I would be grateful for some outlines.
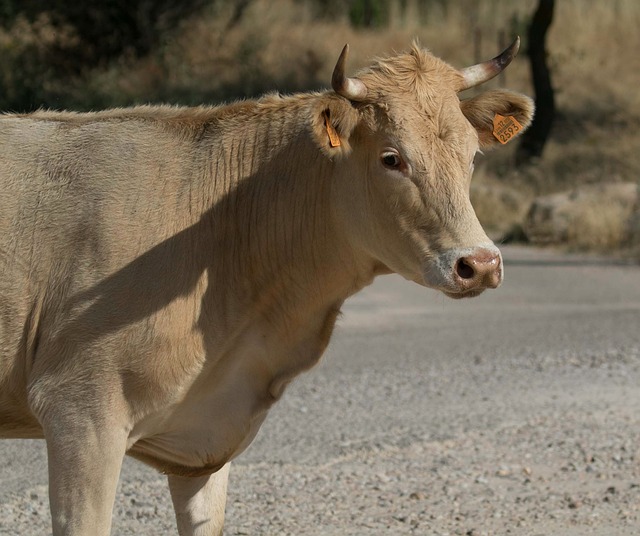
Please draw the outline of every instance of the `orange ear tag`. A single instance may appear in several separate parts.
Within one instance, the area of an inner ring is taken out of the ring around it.
[[[328,135],[331,147],[339,147],[341,144],[340,138],[337,132],[333,126],[330,122],[329,117],[326,111],[322,113],[324,117],[326,130]]]
[[[523,129],[522,125],[518,122],[514,116],[503,116],[499,114],[496,114],[493,121],[493,134],[501,144],[506,144]]]

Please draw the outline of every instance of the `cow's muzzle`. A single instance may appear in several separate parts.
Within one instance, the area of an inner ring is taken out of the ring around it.
[[[458,250],[452,249],[441,254],[433,261],[429,263],[424,275],[425,283],[429,286],[441,290],[448,296],[453,298],[474,297],[489,288],[496,288],[502,283],[503,277],[502,259],[499,251],[494,245]]]
[[[459,286],[464,289],[483,288],[497,288],[500,284],[502,280],[502,264],[500,254],[486,249],[482,249],[474,254],[462,257],[458,259],[455,265],[455,272],[454,277]]]

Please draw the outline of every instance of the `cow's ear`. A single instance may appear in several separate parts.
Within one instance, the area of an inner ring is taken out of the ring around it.
[[[359,114],[349,101],[341,97],[332,95],[322,99],[318,99],[318,103],[313,108],[311,122],[312,135],[316,143],[326,155],[332,158],[338,156],[346,156],[351,152],[350,137],[359,120]]]
[[[463,113],[478,133],[480,148],[485,149],[490,148],[501,142],[505,143],[521,133],[530,125],[534,114],[534,102],[529,98],[520,94],[504,90],[492,90],[461,102],[461,108]],[[515,118],[514,122],[508,118]]]

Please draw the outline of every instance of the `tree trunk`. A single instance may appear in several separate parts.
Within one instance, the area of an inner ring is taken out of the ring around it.
[[[542,156],[544,146],[550,134],[555,114],[555,106],[554,93],[547,61],[547,55],[545,43],[547,31],[552,23],[555,0],[539,0],[538,6],[528,30],[528,51],[535,94],[536,114],[530,127],[523,135],[519,146],[516,152],[516,165],[524,165]]]

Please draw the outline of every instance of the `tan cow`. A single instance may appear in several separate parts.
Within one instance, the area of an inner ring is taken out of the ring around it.
[[[168,474],[180,535],[214,535],[222,532],[228,465],[254,438],[267,412],[294,376],[315,364],[327,345],[342,302],[381,274],[393,272],[454,297],[474,296],[502,282],[500,253],[483,232],[467,195],[476,151],[498,143],[493,131],[496,115],[526,128],[532,116],[532,102],[523,96],[498,89],[461,102],[457,93],[497,74],[515,55],[517,42],[496,59],[460,72],[416,46],[408,53],[380,60],[354,78],[344,77],[346,47],[337,64],[330,91],[264,98],[220,107],[183,108],[143,107],[84,114],[45,112],[0,118],[0,437],[46,438],[54,535],[107,535],[110,530],[112,507],[123,456],[129,454]]]

